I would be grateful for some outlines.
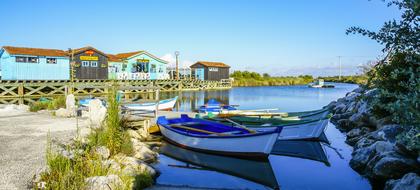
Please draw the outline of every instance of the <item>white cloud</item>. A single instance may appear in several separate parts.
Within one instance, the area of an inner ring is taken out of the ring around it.
[[[175,67],[176,65],[176,58],[174,54],[169,53],[165,54],[165,55],[161,57],[161,59],[169,62],[168,67]],[[189,60],[182,60],[181,58],[179,65],[179,67],[183,68],[184,67],[188,67],[195,63],[194,62]]]

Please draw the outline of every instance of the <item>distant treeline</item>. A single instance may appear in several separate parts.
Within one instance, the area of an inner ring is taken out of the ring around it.
[[[244,86],[275,86],[296,85],[307,84],[313,81],[313,77],[309,75],[298,76],[296,77],[291,76],[279,77],[273,77],[266,73],[262,74],[262,75],[256,72],[242,71],[234,71],[230,76],[234,79],[233,86],[239,87]]]
[[[275,86],[298,85],[302,85],[307,84],[314,81],[313,76],[309,75],[293,76],[275,77],[270,75],[266,73],[262,74],[262,75],[256,72],[242,71],[235,71],[229,76],[234,78],[233,86],[239,87],[244,86]],[[359,76],[342,76],[340,80],[338,76],[328,77],[318,77],[323,79],[327,82],[340,82],[347,83],[362,84],[366,84],[367,78],[364,74]]]
[[[323,81],[330,82],[338,82],[345,83],[362,84],[367,84],[368,77],[365,75],[357,75],[353,76],[342,76],[340,80],[339,76],[322,77],[318,77],[325,80]]]

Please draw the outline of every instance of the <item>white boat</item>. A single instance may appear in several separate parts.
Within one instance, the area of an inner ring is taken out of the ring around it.
[[[125,109],[132,110],[138,110],[155,111],[157,106],[158,108],[158,110],[172,110],[177,100],[178,96],[175,97],[170,99],[168,99],[162,100],[157,103],[156,102],[148,103],[134,103],[122,105]],[[159,105],[156,105],[157,104]]]
[[[181,118],[167,119],[163,116],[158,118],[157,124],[159,125],[160,131],[165,138],[168,141],[183,147],[198,151],[207,152],[224,155],[247,157],[267,157],[278,137],[281,128],[274,128],[269,130],[265,129],[261,130],[257,129],[252,131],[248,129],[226,125],[219,123],[201,119],[191,118],[186,115],[181,115]]]

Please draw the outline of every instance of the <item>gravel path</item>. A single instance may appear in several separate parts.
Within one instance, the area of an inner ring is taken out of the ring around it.
[[[7,190],[18,189],[27,189],[33,176],[39,168],[45,166],[45,156],[48,131],[52,139],[56,139],[62,141],[67,141],[74,137],[76,133],[77,123],[75,118],[57,118],[48,113],[33,113],[10,109],[0,108],[0,190],[7,189]],[[86,126],[86,120],[78,120],[79,126]]]

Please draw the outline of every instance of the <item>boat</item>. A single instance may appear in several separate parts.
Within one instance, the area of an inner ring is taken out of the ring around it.
[[[225,105],[221,103],[214,99],[210,99],[205,105],[201,106],[200,107],[198,110],[199,113],[203,113],[208,114],[208,113],[213,114],[218,114],[224,110],[227,111],[237,110],[238,109],[234,106],[230,105]]]
[[[90,102],[94,100],[99,99],[105,107],[106,105],[106,101],[105,101],[102,99],[94,97],[89,97],[91,98],[84,98],[79,100],[78,103],[81,107],[88,107]]]
[[[320,110],[309,111],[301,112],[297,112],[283,113],[280,115],[244,115],[240,113],[223,114],[202,116],[202,118],[215,121],[227,123],[229,122],[227,119],[249,127],[255,127],[267,125],[276,126],[281,126],[293,124],[308,123],[306,122],[316,121],[329,118],[330,112],[326,109],[322,109]]]
[[[160,149],[160,153],[167,156],[172,158],[186,163],[185,166],[173,166],[197,170],[206,170],[215,171],[226,174],[241,178],[274,189],[278,189],[279,187],[277,180],[273,171],[270,163],[268,159],[263,159],[257,160],[217,155],[212,154],[208,154],[178,147],[168,143],[164,143]]]
[[[129,110],[140,110],[155,111],[157,106],[158,108],[158,110],[172,110],[178,98],[178,96],[175,97],[170,99],[160,100],[157,104],[156,102],[144,103],[131,103],[122,105],[123,108]]]
[[[314,88],[333,88],[336,86],[329,84],[325,84],[323,79],[318,79],[313,82],[308,84],[309,87]]]
[[[271,149],[282,129],[281,127],[277,127],[268,129],[260,129],[252,130],[239,126],[229,126],[221,123],[195,118],[191,118],[184,114],[179,118],[168,119],[164,116],[159,117],[157,121],[161,133],[166,140],[177,145],[194,150],[224,155],[247,157],[253,157],[257,158],[262,157],[266,157],[271,151]]]

